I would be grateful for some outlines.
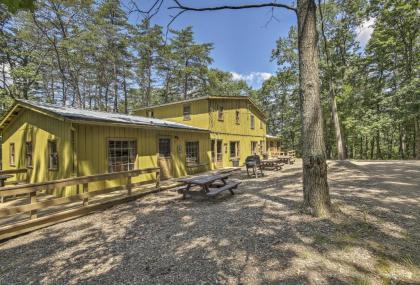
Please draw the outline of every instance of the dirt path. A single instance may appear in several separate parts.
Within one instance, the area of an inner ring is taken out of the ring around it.
[[[257,179],[247,179],[242,172],[237,178],[244,180],[235,196],[225,195],[212,201],[198,197],[183,201],[176,192],[164,192],[79,219],[53,226],[0,244],[0,284],[117,284],[358,284],[420,284],[420,162],[363,162],[354,161],[341,163],[330,162],[329,173],[331,193],[334,203],[343,213],[331,219],[317,219],[300,213],[301,191],[301,173],[299,163],[280,172],[267,172],[267,176]]]

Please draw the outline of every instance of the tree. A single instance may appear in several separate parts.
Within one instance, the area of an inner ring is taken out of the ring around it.
[[[271,3],[231,6],[227,5],[221,6],[198,8],[183,5],[177,0],[173,1],[177,4],[171,8],[180,10],[177,16],[186,11],[213,11],[229,9],[233,10],[242,9],[268,7],[278,7],[288,9],[297,13],[298,22],[299,75],[302,125],[303,156],[303,179],[304,207],[310,210],[316,216],[325,216],[330,214],[332,210],[327,179],[327,170],[323,126],[323,120],[320,97],[319,58],[317,47],[316,12],[316,5],[314,0],[298,0],[296,8],[275,2]]]

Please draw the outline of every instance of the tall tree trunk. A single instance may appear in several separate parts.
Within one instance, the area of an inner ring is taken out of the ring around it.
[[[327,72],[329,87],[329,94],[333,120],[335,132],[335,136],[337,149],[337,155],[339,160],[346,160],[346,154],[345,143],[341,126],[340,119],[338,114],[337,107],[335,87],[335,83],[333,77],[335,73],[335,69],[333,64],[331,64],[328,43],[324,27],[324,22],[322,10],[320,5],[319,10],[321,18],[321,31],[323,39],[324,45],[324,51],[325,53],[327,66],[329,70]]]
[[[381,150],[380,141],[380,134],[379,129],[376,134],[376,139],[377,145],[376,143],[377,149],[377,159],[383,160],[381,159],[383,159]]]
[[[113,110],[114,112],[118,112],[118,84],[117,69],[117,65],[115,61],[114,61],[113,65],[114,81],[114,103]]]
[[[123,66],[123,83],[124,99],[124,110],[125,114],[128,114],[128,96],[126,80],[126,72],[124,64]]]
[[[338,159],[341,160],[345,160],[346,158],[346,152],[343,134],[337,109],[336,97],[335,94],[334,87],[329,87],[333,89],[334,90],[330,90],[330,95],[332,114],[334,125],[337,148]],[[331,80],[330,84],[334,84]]]
[[[415,153],[415,159],[419,160],[420,158],[420,120],[419,118],[415,118]]]
[[[322,113],[320,99],[319,60],[317,45],[316,16],[316,6],[314,0],[297,0],[298,28],[299,64],[300,97],[302,113],[303,166],[303,179],[304,207],[309,208],[315,216],[326,216],[330,214],[332,210],[327,179],[327,168],[325,152],[325,148]]]

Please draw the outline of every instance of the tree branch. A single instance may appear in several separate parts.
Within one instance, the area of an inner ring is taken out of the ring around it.
[[[179,0],[173,0],[176,4],[176,6],[172,6],[167,9],[178,9],[186,11],[193,11],[200,12],[207,11],[228,10],[235,10],[253,8],[260,8],[269,7],[284,8],[292,11],[297,12],[296,8],[288,5],[274,2],[263,3],[259,4],[252,4],[236,5],[238,6],[232,5],[227,5],[208,7],[203,7],[199,8],[182,5]]]

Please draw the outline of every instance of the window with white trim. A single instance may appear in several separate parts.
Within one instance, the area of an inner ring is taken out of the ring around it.
[[[48,166],[49,170],[58,170],[59,165],[58,162],[58,152],[57,141],[55,140],[49,140],[48,143]]]
[[[191,142],[186,142],[186,164],[189,165],[198,164],[199,162],[199,143],[198,141],[195,141]]]
[[[25,147],[25,155],[26,167],[32,167],[33,165],[33,155],[32,142],[26,142]]]
[[[135,161],[137,152],[136,147],[137,143],[136,140],[114,139],[110,139],[108,142],[108,172],[114,172],[127,171],[135,169]]]
[[[14,143],[10,143],[9,148],[9,162],[10,166],[15,166],[15,145]]]

